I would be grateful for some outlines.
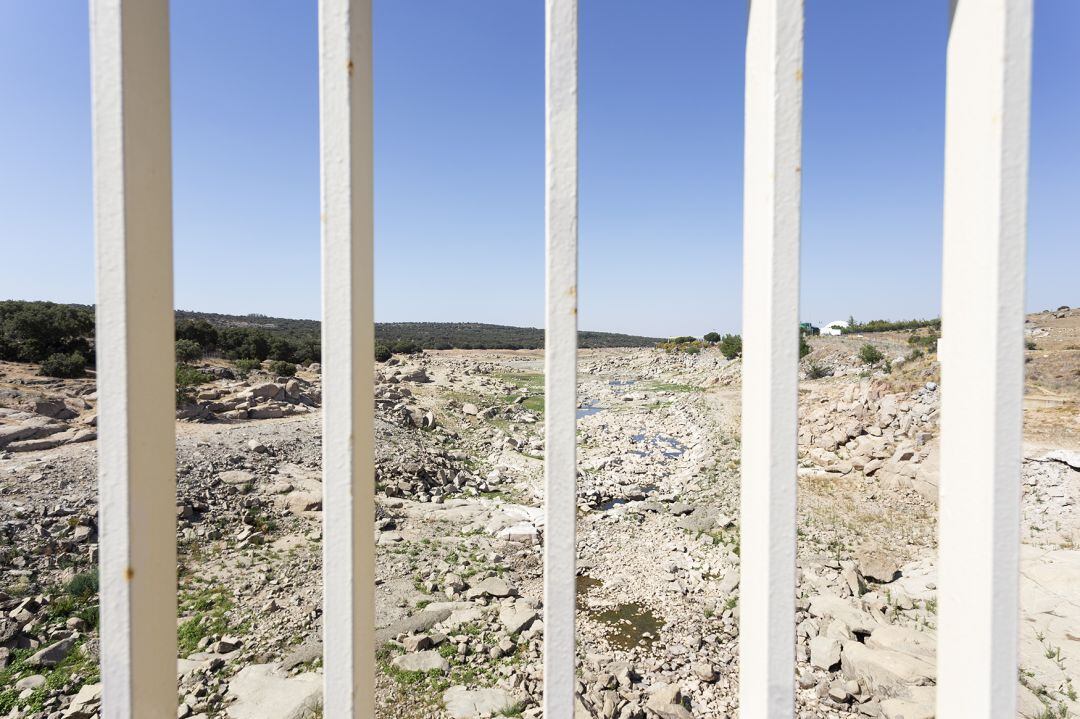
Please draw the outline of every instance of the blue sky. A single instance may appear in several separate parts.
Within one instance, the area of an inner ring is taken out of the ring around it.
[[[376,136],[376,310],[378,320],[480,321],[538,326],[543,324],[543,5],[541,0],[375,0]],[[581,12],[581,327],[659,335],[737,330],[740,318],[743,39],[746,3],[735,0],[584,0]],[[314,0],[176,0],[172,9],[176,303],[179,308],[317,318],[319,310],[319,235],[316,20]],[[946,0],[893,3],[854,0],[808,0],[806,26],[802,317],[809,320],[937,315],[939,305]],[[93,302],[87,3],[80,0],[0,0],[0,297]],[[1080,2],[1039,0],[1036,7],[1032,133],[1028,308],[1080,304],[1080,214]]]

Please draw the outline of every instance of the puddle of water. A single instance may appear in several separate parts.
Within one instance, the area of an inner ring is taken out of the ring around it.
[[[603,410],[604,408],[596,405],[592,400],[586,400],[581,404],[583,405],[576,410],[576,418],[580,419],[584,417],[596,414]]]
[[[593,617],[610,628],[605,637],[613,647],[626,650],[651,644],[658,638],[664,622],[647,607],[635,601],[598,612]]]
[[[682,456],[686,452],[686,447],[677,440],[660,434],[648,439],[644,433],[639,433],[631,436],[632,443],[644,443],[652,446],[666,448],[661,451],[663,456],[670,459]],[[631,452],[643,457],[646,453],[639,451],[633,451]]]
[[[600,511],[606,511],[625,504],[631,501],[638,501],[647,497],[659,489],[654,485],[638,485],[640,488],[640,493],[636,493],[631,497],[622,497],[610,499],[597,506]]]
[[[594,619],[609,627],[606,638],[613,647],[626,650],[651,644],[659,637],[664,621],[658,617],[647,607],[639,603],[632,602],[599,611],[592,615]],[[583,600],[592,589],[602,585],[602,581],[586,575],[580,575],[576,578],[577,610],[587,610]]]
[[[601,580],[583,574],[576,577],[576,609],[581,610],[586,608],[583,601],[586,596],[593,588],[602,585]]]

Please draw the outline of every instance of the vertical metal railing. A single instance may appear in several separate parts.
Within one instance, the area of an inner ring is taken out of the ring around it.
[[[93,143],[94,218],[97,272],[97,355],[100,519],[101,643],[104,715],[110,719],[173,719],[176,715],[176,604],[174,376],[169,45],[168,3],[164,0],[93,0],[90,5]]]
[[[779,719],[792,716],[794,709],[795,584],[799,262],[801,187],[803,0],[751,0],[747,28],[745,100],[743,325],[742,441],[740,603],[740,716]]]
[[[938,716],[1013,717],[1017,672],[1019,507],[1026,202],[1032,0],[954,0],[948,53],[943,314],[948,341],[943,361],[940,599]],[[108,718],[171,719],[176,712],[175,483],[168,12],[167,0],[91,0],[95,235],[97,258],[103,713]],[[751,0],[747,27],[744,222],[744,344],[741,542],[740,714],[781,719],[793,715],[796,457],[803,32],[803,0]],[[374,717],[373,176],[371,0],[319,0],[319,22],[323,280],[325,716]],[[576,467],[578,0],[546,0],[546,215],[547,237],[544,716],[561,719],[574,716]]]
[[[1015,717],[1018,673],[1020,481],[1022,427],[1024,290],[1032,9],[1031,0],[960,0],[953,3],[947,62],[944,216],[943,321],[941,459],[939,534],[938,717]]]
[[[545,575],[544,588],[545,632],[544,669],[544,711],[549,718],[574,716],[575,654],[576,516],[576,426],[578,219],[578,0],[546,0],[546,265],[545,404],[545,499],[546,519],[544,557]]]
[[[368,719],[374,716],[375,644],[374,455],[373,176],[373,149],[371,0],[319,0],[319,48],[323,282],[322,364],[323,402],[324,703],[326,716]]]

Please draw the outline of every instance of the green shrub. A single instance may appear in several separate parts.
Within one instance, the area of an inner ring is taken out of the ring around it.
[[[374,358],[376,362],[384,362],[390,359],[392,355],[390,348],[383,344],[376,344],[374,348]]]
[[[691,336],[678,336],[670,339],[669,341],[674,344],[683,344],[690,343],[696,341],[696,338]]]
[[[270,362],[270,369],[271,373],[280,376],[286,376],[291,377],[296,374],[297,368],[294,363],[278,360]]]
[[[175,343],[175,357],[177,361],[184,362],[189,362],[197,360],[201,358],[203,354],[203,349],[201,345],[193,340],[185,339],[178,339]]]
[[[801,359],[807,356],[812,350],[812,348],[802,333],[800,333],[799,346],[799,358]]]
[[[176,365],[175,377],[177,386],[185,386],[190,387],[195,386],[213,381],[213,376],[189,365],[180,363]]]
[[[1035,350],[1037,347],[1036,342],[1032,340],[1025,341],[1025,346],[1027,350]]]
[[[253,359],[241,359],[233,361],[233,365],[241,375],[246,377],[250,372],[258,370],[262,368],[262,364],[259,360]]]
[[[398,354],[415,354],[421,352],[422,348],[419,344],[412,340],[399,339],[392,343],[391,348],[392,352]]]
[[[707,342],[714,343],[720,342],[722,338],[717,332],[710,332],[703,335],[703,340]]]
[[[68,378],[76,378],[84,376],[86,364],[84,356],[79,352],[73,352],[69,354],[55,353],[47,357],[41,364],[41,374],[49,377]]]
[[[176,398],[176,404],[178,407],[193,400],[191,389],[195,386],[213,381],[212,376],[186,364],[177,364],[175,370]]]
[[[741,355],[742,349],[742,344],[741,335],[725,334],[719,341],[719,348],[724,357],[730,360]]]
[[[701,349],[698,345],[692,344],[685,347],[681,350],[687,354],[693,355],[700,353]]]
[[[831,375],[831,372],[828,367],[814,363],[811,363],[807,371],[807,379],[820,379]]]
[[[941,335],[932,330],[927,334],[913,334],[907,338],[908,343],[914,347],[921,348],[930,351],[935,349]]]
[[[859,356],[863,363],[869,365],[875,364],[883,359],[884,357],[883,353],[871,344],[867,343],[862,346],[859,351]]]

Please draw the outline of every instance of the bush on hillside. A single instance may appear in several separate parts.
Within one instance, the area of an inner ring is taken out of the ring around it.
[[[741,335],[725,334],[719,341],[719,348],[724,357],[730,360],[741,355],[742,351],[742,344]]]
[[[859,355],[860,358],[864,364],[871,365],[881,361],[884,357],[883,353],[871,344],[867,343],[860,348]]]
[[[70,353],[55,353],[47,357],[41,364],[41,375],[59,378],[74,378],[83,377],[85,373],[86,361],[83,355],[79,351]]]
[[[200,359],[203,354],[203,347],[198,343],[189,339],[178,339],[175,343],[175,359],[181,362],[191,362]]]
[[[392,357],[392,353],[389,347],[383,344],[376,344],[374,348],[374,358],[376,362],[385,362]]]
[[[280,376],[292,377],[296,374],[297,368],[294,363],[278,360],[276,360],[270,363],[270,373]]]
[[[193,401],[192,390],[195,386],[208,383],[214,380],[213,376],[203,372],[187,364],[178,363],[175,368],[176,402],[177,407]]]
[[[391,351],[396,354],[414,354],[422,352],[422,347],[416,342],[412,340],[400,339],[393,342],[390,346]]]
[[[262,368],[262,364],[259,360],[253,359],[241,359],[233,361],[233,365],[241,376],[247,376],[250,372],[258,370]]]
[[[812,351],[812,347],[810,345],[807,341],[804,334],[800,333],[799,346],[799,358],[801,359],[805,357]]]
[[[936,331],[931,330],[928,334],[913,334],[908,337],[908,343],[915,347],[921,347],[930,350],[935,348],[940,336]]]
[[[706,342],[716,343],[721,341],[721,335],[716,332],[709,332],[704,335],[703,338]]]

